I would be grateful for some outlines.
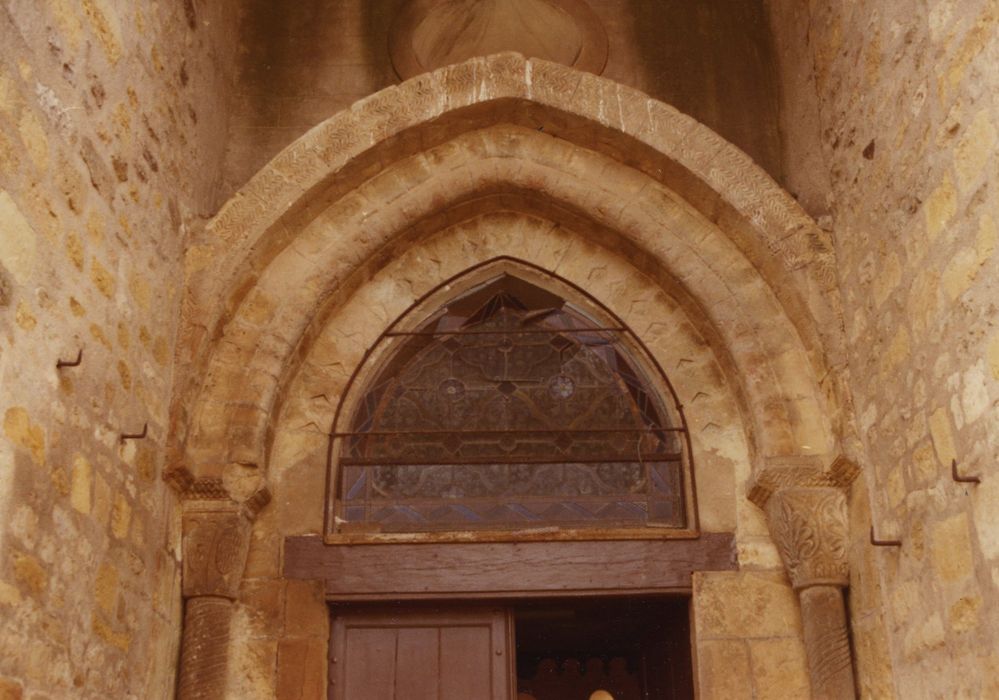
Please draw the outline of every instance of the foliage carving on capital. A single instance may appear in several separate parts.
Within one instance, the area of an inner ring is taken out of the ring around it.
[[[757,475],[750,490],[749,498],[766,512],[770,531],[795,590],[817,585],[847,586],[849,582],[848,547],[848,510],[846,489],[859,472],[856,465],[841,456],[828,471],[802,465],[795,468],[781,467],[765,469]]]
[[[825,488],[783,489],[768,500],[767,511],[770,529],[795,590],[815,585],[833,585],[843,587],[849,584],[849,574],[847,552],[847,508],[845,494],[838,489]]]

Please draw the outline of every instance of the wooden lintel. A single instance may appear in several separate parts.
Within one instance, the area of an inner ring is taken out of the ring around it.
[[[437,597],[464,598],[650,594],[690,590],[692,572],[736,569],[734,538],[731,533],[704,533],[698,539],[680,540],[541,542],[510,543],[326,545],[320,537],[287,537],[284,546],[284,576],[291,579],[325,580],[329,600],[375,600],[433,598]]]

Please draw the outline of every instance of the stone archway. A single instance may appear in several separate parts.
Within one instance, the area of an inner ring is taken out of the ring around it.
[[[610,231],[641,227],[646,245],[681,216],[700,218],[698,229],[721,234],[731,256],[756,269],[740,275],[760,281],[777,308],[763,316],[784,318],[799,350],[806,355],[813,386],[803,391],[822,404],[822,393],[837,394],[833,385],[820,390],[816,382],[840,361],[840,332],[832,270],[832,251],[825,234],[746,156],[702,126],[665,105],[606,80],[542,62],[501,55],[443,69],[377,94],[317,127],[277,157],[227,204],[189,251],[178,379],[181,386],[173,408],[173,462],[196,473],[203,471],[182,450],[199,418],[184,408],[197,395],[201,404],[217,403],[226,383],[211,376],[221,374],[226,352],[238,348],[261,312],[260,276],[280,259],[290,273],[299,273],[286,253],[312,256],[318,244],[330,250],[358,250],[335,269],[325,269],[326,286],[313,289],[311,307],[343,285],[416,218],[431,220],[460,202],[452,187],[467,200],[494,193],[540,190],[548,204],[563,198]],[[277,381],[266,382],[261,375],[280,375],[281,358],[291,356],[304,326],[288,334],[290,319],[280,319],[278,332],[270,331],[273,359],[257,373],[266,386],[266,399],[256,412],[244,404],[241,416],[221,420],[235,432],[231,454],[205,459],[219,469],[230,461],[262,465],[265,460],[260,422],[266,422]],[[501,165],[529,159],[538,152],[550,161],[534,170],[505,173],[477,164],[482,155]],[[430,159],[448,157],[465,160],[464,183],[442,178]],[[606,171],[622,184],[596,199],[593,187]],[[639,212],[613,211],[650,185],[660,191],[643,195]],[[333,237],[299,235],[329,223],[340,229]],[[540,149],[518,125],[551,137]],[[785,348],[764,346],[756,353],[773,359],[786,355]],[[644,254],[655,262],[669,252],[645,248]],[[371,196],[394,206],[372,207]],[[429,185],[410,193],[410,184],[422,181]],[[479,134],[483,125],[495,125],[491,133]],[[714,304],[701,293],[701,304]]]
[[[762,468],[772,458],[801,458],[810,467],[827,464],[849,438],[847,408],[838,398],[842,340],[830,241],[794,202],[738,149],[671,108],[617,84],[553,64],[503,54],[442,69],[377,94],[321,124],[283,152],[226,205],[188,250],[176,396],[172,412],[171,478],[185,499],[189,523],[222,522],[200,549],[216,555],[185,558],[185,592],[189,609],[200,608],[192,599],[232,600],[245,554],[249,520],[268,498],[267,474],[275,421],[286,402],[287,387],[335,311],[375,274],[411,246],[475,217],[506,212],[540,218],[591,243],[618,251],[673,298],[710,347],[737,398],[747,426],[750,462]],[[216,649],[225,642],[197,637],[198,624],[187,624],[184,659],[196,677],[200,661],[191,644]],[[224,602],[208,608],[216,629],[227,628]],[[222,586],[215,572],[220,556],[227,566]],[[217,675],[226,660],[215,657],[208,663]]]

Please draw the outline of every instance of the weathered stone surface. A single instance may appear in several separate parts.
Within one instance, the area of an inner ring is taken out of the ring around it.
[[[783,574],[779,572],[746,572],[727,574],[706,574],[695,576],[694,587],[695,624],[698,637],[703,639],[758,637],[792,637],[800,634],[800,616],[795,594]]]
[[[170,363],[179,312],[177,298],[186,226],[216,208],[224,148],[226,85],[236,41],[223,30],[228,3],[202,8],[200,24],[189,25],[182,2],[168,5],[132,4],[102,0],[38,3],[13,0],[0,13],[0,465],[0,693],[27,699],[93,697],[173,697],[180,618],[178,551],[170,544],[175,505],[155,473],[161,463],[173,373]],[[118,442],[120,433],[139,432],[145,422],[150,427],[141,447]],[[56,370],[56,361],[73,362],[82,349],[82,363]]]
[[[934,526],[931,535],[931,555],[935,573],[943,583],[952,583],[971,577],[974,572],[974,550],[971,544],[968,517],[962,513],[941,521]]]
[[[234,602],[225,598],[213,596],[199,596],[188,599],[185,604],[177,696],[178,700],[195,700],[201,698],[225,697],[227,691],[227,678],[230,631]]]
[[[815,585],[799,591],[806,656],[808,662],[810,686],[816,697],[847,700],[856,697],[853,667],[843,591],[836,585]]]
[[[319,639],[325,639],[329,632],[327,608],[324,596],[325,590],[322,582],[288,581],[285,602],[284,621],[285,629],[288,635],[304,637],[310,636]]]
[[[260,579],[247,579],[243,580],[240,592],[239,602],[246,613],[249,629],[244,632],[245,637],[279,639],[284,633],[285,582],[276,578]]]
[[[874,526],[880,538],[901,538],[902,549],[876,548],[874,557],[851,557],[851,567],[861,567],[863,580],[879,580],[885,597],[897,591],[896,605],[883,605],[885,631],[875,631],[873,604],[851,612],[854,631],[863,629],[864,649],[857,649],[860,688],[874,697],[985,697],[991,682],[979,650],[995,647],[999,605],[993,500],[999,427],[994,417],[999,395],[999,377],[988,362],[995,332],[999,271],[993,233],[997,207],[997,114],[999,26],[996,4],[988,0],[886,3],[868,0],[847,6],[824,0],[802,8],[786,2],[769,3],[784,91],[781,98],[789,179],[811,189],[799,193],[813,215],[827,207],[836,242],[846,333],[850,340],[849,375],[859,420],[860,460],[865,464]],[[982,485],[955,484],[950,477],[952,460],[957,460],[959,473],[983,476]],[[863,657],[883,646],[892,663],[867,664]],[[961,630],[977,621],[992,632],[949,632],[952,619]],[[859,523],[851,535],[859,548],[871,524]],[[982,594],[982,608],[963,602]],[[813,173],[828,174],[824,184]]]
[[[29,283],[35,268],[37,253],[37,236],[8,192],[2,191],[0,195],[0,228],[0,264],[12,278],[10,282],[20,285]]]
[[[756,697],[760,700],[790,700],[796,698],[805,700],[813,697],[808,679],[805,651],[800,641],[796,639],[768,639],[766,640],[754,640],[749,643]]]
[[[701,697],[715,699],[754,700],[753,684],[746,681],[752,678],[752,667],[747,643],[740,640],[712,640],[699,645],[698,650],[699,678],[698,688]]]
[[[809,674],[806,666],[801,624],[794,592],[780,572],[695,573],[692,604],[698,688],[703,697],[723,698],[734,697],[758,698],[809,697]]]

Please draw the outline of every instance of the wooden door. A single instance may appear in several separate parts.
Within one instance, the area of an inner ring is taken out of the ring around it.
[[[334,612],[330,661],[330,700],[511,700],[514,679],[511,624],[506,610],[485,609],[396,611],[381,609]]]

